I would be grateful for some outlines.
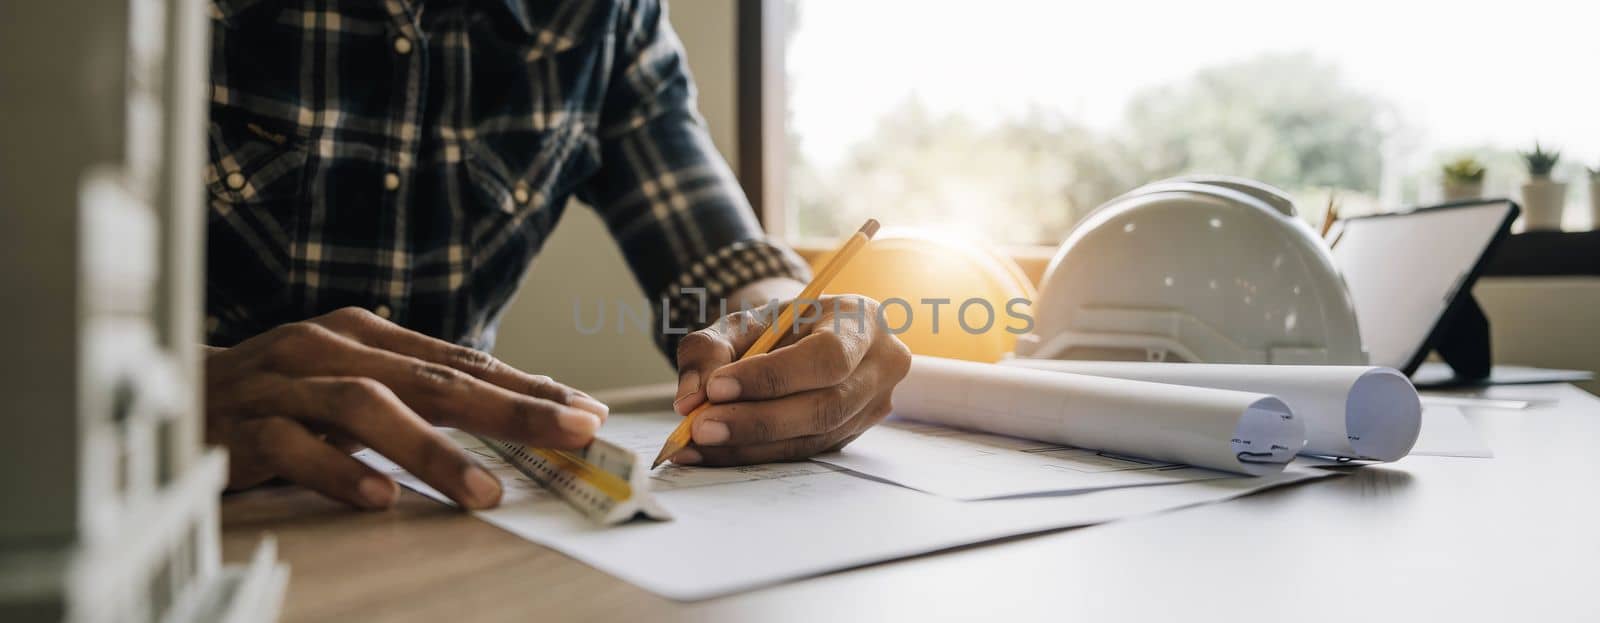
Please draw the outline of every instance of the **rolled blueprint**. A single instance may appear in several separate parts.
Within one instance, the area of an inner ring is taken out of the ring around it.
[[[895,415],[926,422],[1250,475],[1260,475],[1278,472],[1303,448],[1305,431],[1299,419],[1280,399],[1264,394],[1133,381],[921,356],[917,356],[906,379],[894,390]]]
[[[1304,423],[1307,439],[1304,454],[1385,461],[1394,461],[1409,453],[1419,434],[1421,423],[1421,407],[1416,389],[1404,375],[1390,368],[1365,366],[1219,364],[1008,359],[1003,365],[1151,382],[1265,393],[1281,398]]]

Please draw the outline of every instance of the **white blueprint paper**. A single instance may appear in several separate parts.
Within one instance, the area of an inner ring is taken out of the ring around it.
[[[1373,366],[1208,364],[1188,363],[1122,362],[1010,359],[1002,365],[1161,383],[1265,393],[1281,399],[1305,425],[1307,440],[1305,454],[1392,462],[1406,455],[1416,438],[1421,424],[1418,393],[1406,377],[1393,369]]]
[[[1232,477],[1229,473],[1073,447],[945,427],[897,418],[878,425],[841,451],[819,456],[814,459],[929,493],[964,500],[973,500],[1046,493],[1070,493],[1117,487],[1164,484]]]
[[[1492,458],[1493,453],[1476,429],[1458,407],[1429,405],[1422,414],[1422,429],[1411,455],[1449,456],[1475,458]]]
[[[864,478],[817,463],[793,463],[735,469],[673,467],[659,471],[655,489],[658,501],[671,510],[676,519],[666,522],[640,521],[612,527],[598,526],[503,463],[483,461],[507,484],[501,507],[476,513],[482,519],[531,541],[543,544],[656,594],[679,600],[704,599],[828,572],[1022,534],[1097,523],[1231,498],[1282,484],[1326,476],[1330,472],[1295,468],[1261,478],[1239,477],[1155,487],[1135,487],[1074,495],[971,502],[955,501]],[[614,414],[601,430],[608,440],[653,453],[680,418],[670,412],[650,415]],[[446,499],[379,456],[366,451],[360,458],[395,475],[404,485],[442,501]]]
[[[1265,394],[1118,379],[921,356],[915,356],[910,372],[893,393],[896,416],[948,426],[1243,474],[1260,475],[1279,471],[1305,446],[1305,427],[1281,400]]]

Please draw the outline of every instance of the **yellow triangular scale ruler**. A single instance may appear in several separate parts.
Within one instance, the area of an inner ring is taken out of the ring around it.
[[[599,438],[583,449],[571,451],[532,447],[480,437],[483,443],[528,477],[559,496],[584,515],[600,523],[610,525],[624,522],[641,515],[658,520],[670,519],[671,515],[655,501],[651,494],[648,464],[634,451]]]

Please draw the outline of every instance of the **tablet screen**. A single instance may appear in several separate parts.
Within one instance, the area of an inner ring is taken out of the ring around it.
[[[1428,337],[1455,296],[1474,271],[1488,248],[1516,210],[1509,201],[1495,201],[1357,218],[1344,221],[1332,249],[1335,263],[1350,289],[1363,342],[1372,364],[1395,368],[1409,374],[1408,367],[1420,362]]]

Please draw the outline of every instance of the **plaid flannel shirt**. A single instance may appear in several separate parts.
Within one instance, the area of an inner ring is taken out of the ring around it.
[[[713,146],[695,109],[694,92],[681,47],[658,0],[560,1],[377,0],[215,0],[213,8],[207,293],[208,343],[225,347],[278,325],[348,306],[363,306],[417,331],[481,349],[491,348],[500,315],[572,195],[600,214],[658,315],[655,326],[696,327],[701,301],[679,288],[703,287],[714,300],[758,279],[779,276],[805,279],[806,267],[793,253],[764,239],[744,196]],[[670,355],[677,337],[657,330],[658,343]]]

